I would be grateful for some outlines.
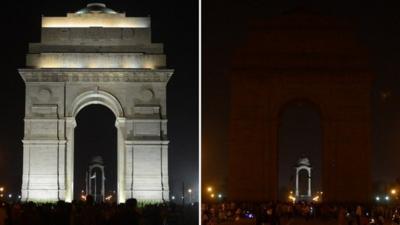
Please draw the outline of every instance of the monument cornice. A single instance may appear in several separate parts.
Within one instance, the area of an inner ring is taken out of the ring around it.
[[[146,69],[106,68],[24,68],[18,70],[21,76],[25,82],[162,82],[167,83],[174,71],[173,69]]]

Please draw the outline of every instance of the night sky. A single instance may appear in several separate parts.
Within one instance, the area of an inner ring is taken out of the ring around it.
[[[171,194],[177,195],[181,193],[182,183],[194,190],[196,197],[198,182],[198,22],[198,1],[180,1],[176,0],[168,1],[157,0],[141,1],[132,1],[115,0],[111,1],[99,1],[119,12],[126,12],[127,16],[151,16],[152,26],[152,41],[156,43],[164,43],[164,50],[167,56],[167,63],[168,67],[176,70],[168,84],[167,99],[168,129],[170,143],[169,148],[169,169]],[[2,3],[0,24],[2,31],[2,50],[0,65],[3,71],[0,90],[2,103],[0,114],[2,120],[0,128],[0,184],[5,186],[7,190],[16,193],[20,191],[22,176],[22,148],[25,89],[23,81],[17,72],[17,68],[23,68],[25,64],[25,55],[28,49],[28,42],[39,42],[41,15],[50,16],[65,16],[67,12],[74,12],[85,7],[89,1],[65,1],[12,1]],[[106,166],[110,168],[110,172],[116,168],[116,153],[104,152],[113,147],[113,128],[108,124],[116,119],[106,109],[99,107],[89,107],[78,114],[77,120],[92,117],[91,121],[84,119],[86,122],[76,128],[84,130],[76,132],[86,135],[95,130],[104,128],[104,132],[97,132],[95,135],[109,139],[107,143],[88,148],[94,137],[86,136],[87,140],[81,140],[76,147],[85,152],[76,153],[83,159],[79,163],[82,169],[87,163],[86,158],[97,155],[110,154]],[[102,122],[95,126],[89,124],[94,121]],[[108,178],[115,181],[116,178]]]
[[[371,62],[376,78],[371,95],[373,118],[372,124],[373,130],[373,152],[372,173],[374,183],[383,182],[393,182],[400,174],[400,98],[400,5],[398,1],[320,1],[316,0],[302,1],[247,1],[245,5],[243,1],[209,1],[203,1],[202,16],[203,31],[202,48],[202,146],[202,181],[204,185],[213,185],[222,190],[226,190],[227,171],[228,147],[229,91],[229,75],[231,57],[246,35],[248,24],[255,19],[267,19],[272,16],[281,14],[300,7],[320,14],[341,17],[354,22],[361,44],[368,48],[372,58]],[[287,175],[279,174],[289,183],[290,179],[289,175],[296,158],[301,156],[304,151],[311,155],[311,163],[314,163],[314,170],[318,170],[321,165],[317,160],[320,149],[318,125],[319,121],[315,115],[300,112],[296,109],[289,109],[285,115],[283,129],[286,137],[280,138],[280,146],[287,148],[278,154],[281,159],[286,158],[286,163],[279,162],[280,169]],[[299,134],[299,130],[304,129],[300,117],[307,118],[313,128],[309,134]],[[287,155],[296,143],[295,138],[303,143],[303,149],[299,149],[291,156]],[[286,167],[286,172],[281,168]]]

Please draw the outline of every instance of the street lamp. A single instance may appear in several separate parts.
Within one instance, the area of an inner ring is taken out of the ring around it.
[[[188,189],[189,197],[189,201],[191,205],[192,203],[192,189]]]

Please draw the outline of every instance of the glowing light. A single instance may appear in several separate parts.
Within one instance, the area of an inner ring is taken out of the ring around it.
[[[105,200],[110,201],[112,199],[112,195],[110,195],[106,197]]]
[[[21,195],[18,195],[18,199],[21,199]]]
[[[86,195],[81,194],[83,195],[79,196],[81,197],[81,200],[86,201]]]
[[[136,68],[153,69],[165,66],[165,55],[144,55],[141,53],[109,53],[105,54],[87,53],[45,53],[41,54],[27,54],[27,66],[42,68]]]
[[[389,196],[385,196],[385,200],[387,201],[390,200]]]
[[[212,187],[208,187],[207,190],[209,192],[211,192],[213,190]]]
[[[76,14],[68,14],[67,17],[42,17],[42,28],[72,28],[95,27],[118,28],[145,28],[150,27],[150,18],[146,17],[127,17],[123,14],[82,14],[84,15]]]
[[[188,192],[191,193],[193,191],[190,189],[188,189]]]
[[[296,198],[294,196],[290,195],[289,194],[289,198],[288,196],[289,200],[290,200],[294,203],[293,204],[296,202]]]
[[[312,200],[316,202],[320,201],[319,200],[319,196],[315,196]]]
[[[380,197],[378,196],[374,199],[376,199],[376,201],[380,201]]]
[[[218,198],[222,198],[222,194],[218,194]]]
[[[8,197],[11,198],[12,198],[12,194],[9,194]]]
[[[3,192],[4,191],[4,187],[0,187],[0,192]]]
[[[212,198],[216,197],[215,196],[213,193],[209,196]]]
[[[171,199],[174,200],[175,200],[175,196],[172,196]]]
[[[391,195],[392,193],[393,195],[397,193],[397,190],[396,189],[392,189],[391,191]]]

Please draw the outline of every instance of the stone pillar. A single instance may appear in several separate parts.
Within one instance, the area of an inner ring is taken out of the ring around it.
[[[162,200],[165,201],[169,201],[169,184],[168,165],[168,144],[163,144],[161,147],[161,173],[162,191]]]
[[[300,169],[296,168],[296,182],[295,195],[296,197],[299,196],[299,170]]]
[[[73,192],[74,184],[73,186],[74,178],[74,130],[76,126],[76,122],[74,117],[67,117],[66,120],[66,151],[66,185],[65,201],[70,202],[73,200]]]
[[[308,192],[307,193],[308,197],[311,197],[311,169],[307,169],[308,173]]]
[[[126,121],[125,118],[119,117],[120,118],[116,118],[116,123],[115,125],[117,129],[117,166],[118,164],[117,173],[117,190],[118,198],[117,203],[125,202],[126,198],[125,191],[125,168],[126,164],[125,155],[125,150],[126,128],[126,124],[125,126]]]

